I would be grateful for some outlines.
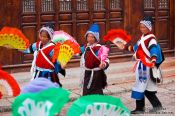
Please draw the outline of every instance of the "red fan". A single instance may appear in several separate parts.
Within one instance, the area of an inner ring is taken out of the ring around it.
[[[0,46],[4,46],[9,48],[20,49],[18,50],[23,50],[27,49],[29,45],[29,41],[19,29],[10,27],[5,27],[1,30],[0,35]]]
[[[7,96],[16,96],[20,94],[20,87],[19,86],[13,77],[6,72],[2,70],[0,70],[0,97]]]
[[[57,59],[60,49],[61,43],[57,43],[54,48],[54,53],[52,57],[52,61],[55,62]]]
[[[74,52],[74,54],[80,53],[80,47],[78,43],[75,41],[67,40],[63,43],[70,46],[70,48],[72,48]]]
[[[109,31],[108,31],[107,35],[104,36],[103,40],[106,41],[110,41],[114,43],[115,45],[119,46],[118,43],[123,43],[121,44],[126,45],[131,39],[130,35],[127,34],[126,31],[125,31],[121,29],[113,29]]]

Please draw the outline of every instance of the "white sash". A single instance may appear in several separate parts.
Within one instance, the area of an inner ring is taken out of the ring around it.
[[[92,80],[93,80],[94,71],[101,70],[100,68],[88,69],[87,67],[86,68],[84,64],[85,64],[85,61],[84,61],[84,55],[85,53],[83,53],[83,55],[81,56],[81,62],[80,62],[80,66],[85,69],[83,70],[84,73],[84,70],[89,70],[92,71],[88,85],[87,85],[87,89],[90,89],[90,87],[92,83]],[[92,49],[91,46],[88,46],[90,48],[90,50],[92,53],[99,60],[98,56],[95,54]],[[82,87],[82,85],[84,84],[84,79],[81,78],[80,81],[81,82],[80,87]],[[100,44],[96,44],[95,46],[102,46]],[[86,49],[85,49],[85,52],[86,52]],[[87,48],[87,47],[86,47]]]
[[[38,49],[38,50],[37,50],[35,51],[34,51],[32,65],[30,71],[32,77],[31,80],[33,80],[35,76],[36,70],[36,59],[38,52],[38,51],[39,50],[41,45],[41,41],[40,40],[38,47],[39,45]]]
[[[153,37],[154,38],[156,37],[152,34],[148,34],[150,35],[144,36],[142,35],[140,42],[142,48],[145,54],[149,57],[151,57],[150,54],[150,53],[146,47],[145,45],[145,41],[150,38]]]

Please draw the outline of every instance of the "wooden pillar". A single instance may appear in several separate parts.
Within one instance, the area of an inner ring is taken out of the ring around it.
[[[171,26],[172,25],[174,25],[174,14],[175,16],[174,12],[175,14],[174,9],[175,6],[173,5],[175,4],[173,0],[172,1],[172,3],[170,3],[170,12],[169,10],[170,13],[170,33],[169,31],[170,37],[170,41],[171,39],[170,43],[173,43],[173,44],[169,44],[171,45],[170,48],[173,49],[175,44],[174,43],[174,39],[175,39],[174,36],[174,26]]]
[[[131,6],[132,1],[130,0],[125,0],[124,3],[124,9],[125,7],[124,12],[124,28],[127,32],[131,34],[132,33],[131,20],[132,19],[131,14],[132,16],[131,9],[132,11]]]
[[[132,42],[134,43],[140,38],[141,34],[140,30],[139,29],[139,23],[142,18],[143,18],[144,14],[144,8],[143,4],[144,6],[144,1],[142,0],[127,0],[131,2],[130,5],[129,11],[130,10],[129,16],[131,21],[129,22],[131,26],[130,28],[129,28],[131,32]]]

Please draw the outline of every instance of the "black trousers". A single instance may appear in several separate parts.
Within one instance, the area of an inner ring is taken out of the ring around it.
[[[162,105],[157,96],[156,95],[157,92],[156,91],[152,92],[153,91],[147,91],[146,89],[145,94],[145,95],[150,102],[152,104],[153,108],[162,107]],[[144,98],[140,100],[136,100],[136,109],[139,110],[143,110],[145,106],[145,98]]]
[[[93,78],[91,85],[89,89],[87,89],[87,87],[89,83],[92,71],[85,70],[84,82],[83,89],[83,95],[98,94],[102,94],[103,96],[103,90],[107,84],[106,80],[107,78],[105,73],[104,70],[102,70],[94,71]]]

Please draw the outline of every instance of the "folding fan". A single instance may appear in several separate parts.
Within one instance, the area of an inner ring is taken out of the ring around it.
[[[75,41],[75,39],[67,33],[63,31],[55,31],[53,35],[53,37],[52,42],[57,43],[64,43],[64,41],[69,40]]]
[[[62,88],[50,88],[46,90],[45,90],[35,93],[20,94],[20,95],[15,98],[13,103],[12,104],[12,116],[56,116],[61,110],[66,103],[70,100],[69,97],[70,93],[69,91]]]
[[[70,60],[74,54],[76,54],[80,52],[80,48],[79,44],[74,42],[70,40],[66,40],[61,46],[60,44],[60,48],[59,53],[57,59],[62,65],[66,65]]]
[[[105,61],[108,56],[109,50],[109,48],[108,48],[103,45],[102,45],[99,50],[98,53],[98,57],[101,61]]]
[[[10,27],[6,27],[2,28],[2,29],[0,33],[0,46],[2,46],[15,49],[23,50],[27,49],[29,45],[29,41],[19,29]]]
[[[113,29],[109,31],[108,31],[107,35],[104,36],[103,40],[106,41],[110,41],[114,43],[114,44],[118,46],[118,43],[122,43],[122,44],[126,45],[131,39],[130,35],[127,35],[126,31],[125,31],[121,29]]]
[[[19,95],[20,91],[20,87],[19,86],[13,77],[6,72],[2,70],[0,70],[0,91],[1,95],[6,97],[7,96],[15,96]]]
[[[75,101],[73,103],[70,107],[68,111],[67,116],[72,116],[72,113],[75,116],[129,116],[130,114],[129,110],[125,107],[119,98],[111,97],[113,96],[101,95],[87,95],[89,96],[84,96],[79,98]]]
[[[58,60],[62,65],[66,65],[70,60],[74,54],[76,54],[80,52],[80,47],[79,45],[74,38],[65,32],[63,31],[57,31],[55,32],[54,33],[53,40],[51,40],[55,43],[57,43],[54,49],[54,53],[52,59],[53,63],[56,60]]]
[[[52,62],[55,62],[57,59],[60,49],[61,43],[57,43],[54,48],[54,53],[52,57]]]

